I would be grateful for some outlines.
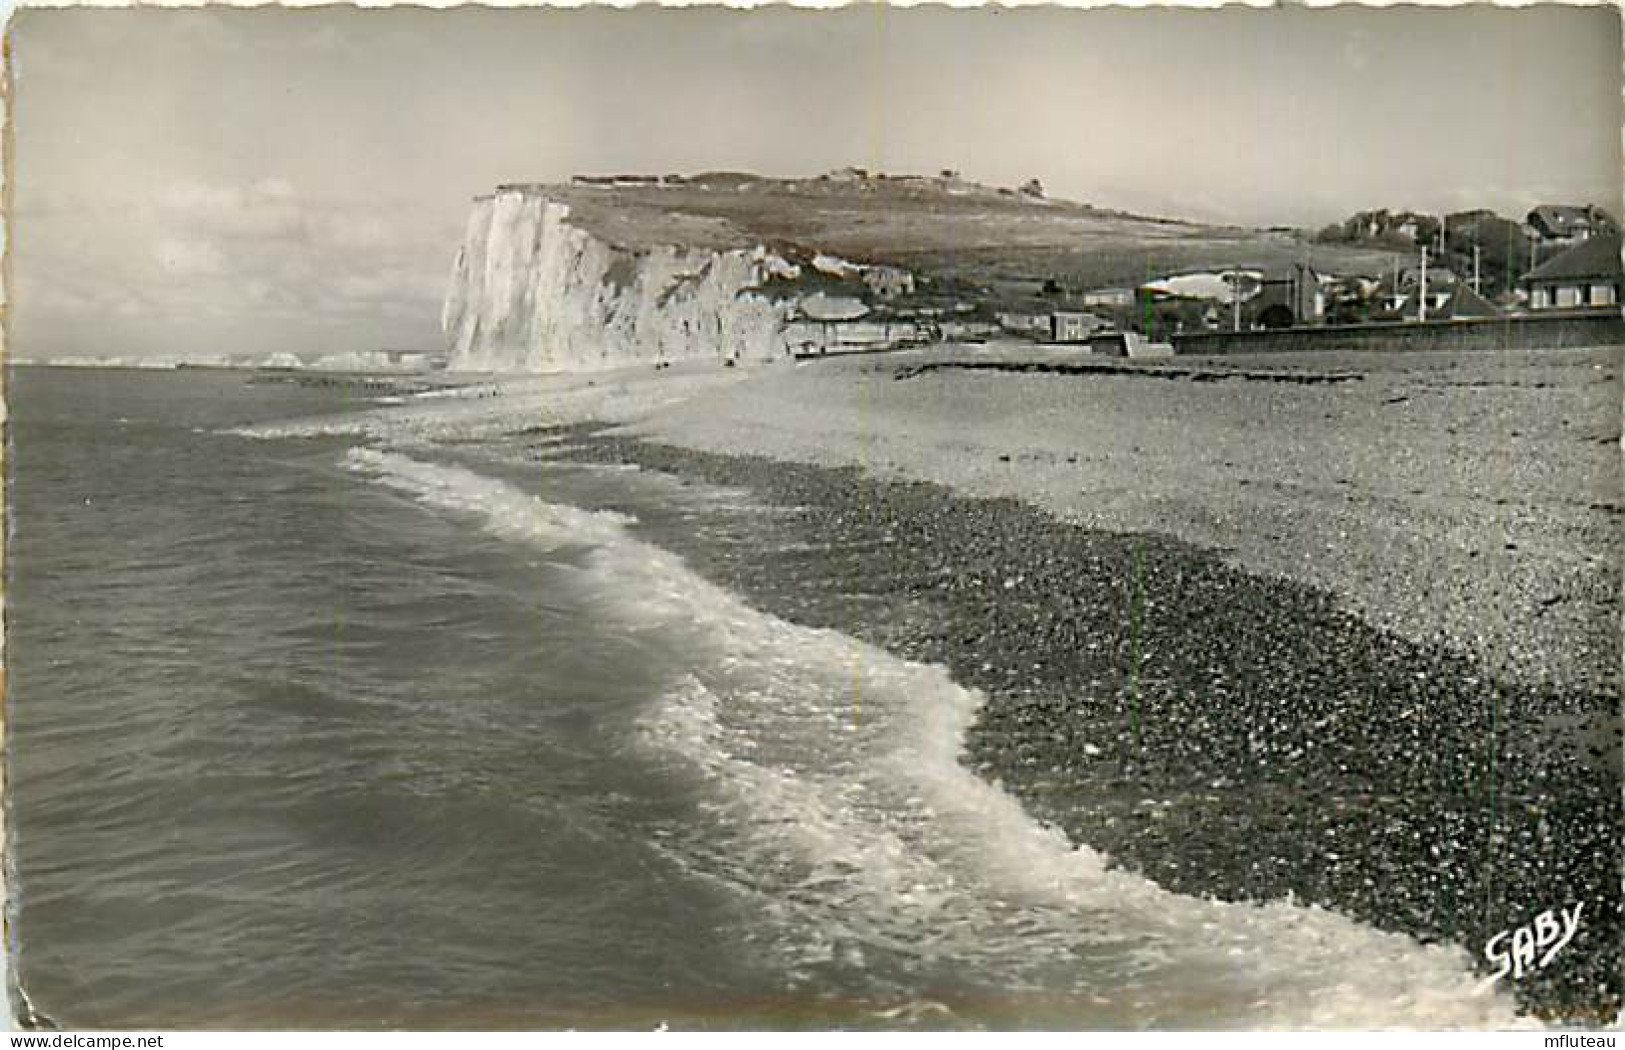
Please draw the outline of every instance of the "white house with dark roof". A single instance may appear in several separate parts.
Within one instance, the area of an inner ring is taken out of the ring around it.
[[[1525,278],[1530,310],[1571,309],[1604,306],[1617,306],[1621,301],[1622,269],[1620,254],[1622,241],[1618,232],[1591,237],[1535,268]]]
[[[1550,240],[1581,240],[1613,229],[1613,223],[1610,217],[1600,209],[1593,206],[1561,205],[1541,205],[1530,211],[1527,217],[1527,223],[1540,237]]]

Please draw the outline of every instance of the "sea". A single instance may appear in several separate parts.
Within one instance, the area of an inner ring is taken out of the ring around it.
[[[132,1029],[1171,1029],[1519,1025],[1505,991],[1481,986],[1462,947],[1422,943],[1301,903],[1237,904],[1171,893],[1033,821],[1009,795],[960,764],[962,738],[983,699],[935,666],[907,662],[846,635],[770,617],[697,573],[674,550],[677,538],[723,552],[763,541],[751,495],[615,465],[538,459],[507,438],[439,442],[389,422],[409,391],[238,371],[14,368],[7,375],[8,900],[15,999],[44,1025]],[[337,418],[367,419],[366,427],[298,424]]]

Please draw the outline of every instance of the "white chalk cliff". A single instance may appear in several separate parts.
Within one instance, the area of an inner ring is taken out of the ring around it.
[[[524,189],[504,189],[475,203],[453,272],[441,322],[450,341],[450,369],[517,372],[590,371],[646,362],[705,359],[753,362],[785,354],[785,325],[794,309],[793,299],[761,293],[764,284],[797,273],[796,266],[762,247],[713,250],[679,246],[620,247],[571,219],[571,206]]]

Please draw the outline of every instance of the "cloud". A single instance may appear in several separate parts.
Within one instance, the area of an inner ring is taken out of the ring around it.
[[[199,184],[182,184],[163,190],[156,201],[162,221],[184,229],[221,236],[257,238],[283,238],[300,235],[307,229],[308,216],[297,200],[292,186],[283,179],[263,179],[246,186],[214,186]]]
[[[173,184],[144,200],[118,197],[116,190],[101,198],[71,198],[34,193],[15,260],[17,313],[25,328],[80,327],[111,317],[174,326],[179,340],[198,322],[242,328],[246,339],[253,329],[287,323],[305,331],[325,325],[352,331],[383,320],[399,333],[420,329],[426,345],[438,340],[437,318],[445,273],[460,234],[459,217],[427,218],[418,209],[376,198],[342,197],[308,198],[287,178],[267,177],[234,184],[191,181]],[[118,236],[103,235],[116,217]]]
[[[217,247],[209,243],[176,238],[165,238],[154,247],[157,263],[172,275],[184,277],[212,276],[223,273],[227,267],[225,254]]]
[[[339,247],[350,249],[375,249],[386,248],[399,242],[402,238],[398,224],[378,211],[336,211],[322,225],[318,239]]]

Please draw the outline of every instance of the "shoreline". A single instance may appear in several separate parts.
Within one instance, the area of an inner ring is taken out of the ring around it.
[[[620,462],[737,489],[785,512],[774,520],[804,543],[798,553],[709,561],[699,539],[680,551],[700,571],[785,620],[856,635],[906,659],[938,663],[989,698],[968,738],[965,764],[1012,793],[1029,813],[1170,890],[1230,900],[1296,899],[1422,939],[1459,943],[1480,962],[1484,939],[1547,908],[1586,899],[1588,921],[1558,966],[1526,978],[1514,990],[1524,1010],[1549,1019],[1604,1024],[1620,1010],[1619,790],[1617,698],[1605,693],[1511,682],[1440,640],[1425,647],[1353,615],[1327,590],[1239,571],[1211,550],[1165,536],[1086,529],[1019,500],[978,498],[932,483],[881,478],[868,471],[679,448],[589,423],[533,431],[534,437],[565,437],[569,448],[538,442],[534,454],[566,460]]]
[[[780,509],[799,556],[711,560],[698,537],[670,544],[702,573],[785,620],[852,633],[906,659],[938,663],[989,699],[967,741],[966,766],[1009,790],[1030,814],[1171,890],[1235,900],[1297,899],[1424,940],[1458,944],[1482,968],[1487,937],[1583,899],[1588,917],[1560,964],[1522,979],[1513,992],[1531,1014],[1591,1024],[1611,1022],[1621,1006],[1621,896],[1620,568],[1625,542],[1619,447],[1621,347],[1535,353],[1272,356],[1269,369],[1358,371],[1361,379],[1331,384],[1160,376],[1014,374],[921,365],[983,356],[961,349],[733,370],[692,368],[513,379],[383,411],[386,418],[428,441],[503,439],[539,458],[624,462],[749,492]]]

